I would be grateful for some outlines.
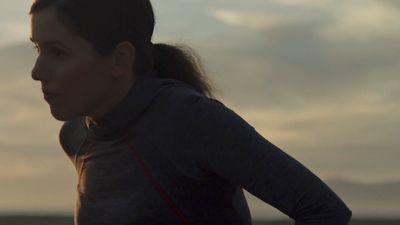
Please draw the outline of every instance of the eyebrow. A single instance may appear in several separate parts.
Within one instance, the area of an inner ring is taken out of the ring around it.
[[[59,45],[65,48],[67,47],[66,45],[59,41],[47,41],[42,44],[44,45]],[[29,38],[31,42],[36,43],[38,42],[32,37],[31,37]]]

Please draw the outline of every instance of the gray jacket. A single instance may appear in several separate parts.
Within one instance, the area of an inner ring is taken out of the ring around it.
[[[64,123],[60,133],[60,141],[63,148],[76,167],[78,173],[77,202],[75,210],[75,225],[190,225],[251,225],[251,218],[246,200],[243,194],[242,188],[296,220],[296,225],[347,225],[352,213],[336,194],[316,176],[297,161],[261,136],[256,130],[238,115],[218,101],[200,94],[187,84],[176,80],[158,78],[157,73],[153,71],[138,80],[120,105],[103,119],[94,124],[80,118]]]

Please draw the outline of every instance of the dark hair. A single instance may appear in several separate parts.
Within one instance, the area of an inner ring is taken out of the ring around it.
[[[152,69],[156,70],[162,78],[170,78],[182,81],[192,86],[201,93],[208,96],[213,97],[213,88],[209,79],[206,75],[199,56],[189,47],[185,45],[153,44],[151,43],[155,22],[153,9],[150,0],[35,0],[31,7],[29,14],[33,14],[51,6],[55,7],[60,20],[73,31],[93,44],[96,50],[100,54],[110,54],[117,44],[123,41],[130,41],[135,47],[137,56],[134,68],[135,75],[141,75]]]

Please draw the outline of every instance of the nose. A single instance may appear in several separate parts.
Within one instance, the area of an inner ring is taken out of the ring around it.
[[[48,71],[45,68],[45,64],[41,58],[40,55],[36,60],[36,61],[32,69],[31,74],[32,79],[36,81],[45,81],[49,79]]]

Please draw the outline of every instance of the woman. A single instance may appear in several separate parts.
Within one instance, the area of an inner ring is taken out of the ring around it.
[[[294,219],[297,225],[347,225],[352,213],[334,192],[329,189],[321,180],[294,159],[266,140],[250,125],[239,116],[212,97],[212,89],[195,58],[183,50],[169,45],[150,43],[154,27],[154,17],[151,3],[147,0],[35,0],[31,8],[31,38],[39,53],[32,72],[33,79],[41,82],[44,96],[54,117],[65,122],[60,133],[61,145],[74,164],[78,171],[77,202],[74,219],[76,225],[120,225],[173,224],[246,225],[251,224],[250,213],[242,189],[243,188]]]

